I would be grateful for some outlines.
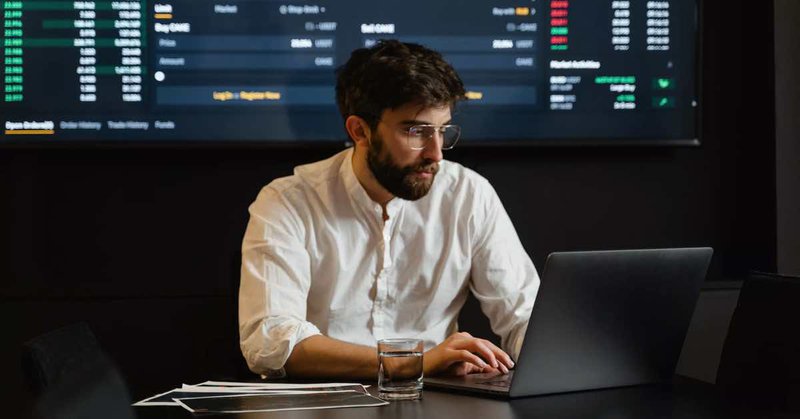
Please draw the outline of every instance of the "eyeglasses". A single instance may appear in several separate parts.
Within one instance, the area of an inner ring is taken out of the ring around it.
[[[423,124],[419,125],[414,125],[404,130],[407,135],[407,142],[409,147],[413,150],[423,150],[431,140],[433,140],[437,133],[442,136],[442,150],[449,150],[453,148],[460,137],[461,127],[457,125],[442,125],[438,126],[430,124]]]

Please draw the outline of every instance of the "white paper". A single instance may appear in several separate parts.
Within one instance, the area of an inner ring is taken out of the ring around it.
[[[361,388],[366,395],[366,387],[358,383],[327,383],[305,384],[270,383],[229,382],[219,381],[207,381],[196,385],[183,384],[181,388],[176,388],[142,400],[133,404],[133,406],[181,406],[174,399],[168,400],[152,401],[174,392],[198,394],[222,393],[234,395],[259,394],[305,394],[323,392],[332,392],[353,391],[344,387],[357,386]],[[175,394],[185,398],[185,394]],[[337,390],[340,386],[343,390]]]
[[[223,393],[238,394],[256,394],[285,393],[289,394],[299,392],[295,390],[280,390],[256,389],[241,387],[237,388],[219,387],[196,387],[184,385],[184,387],[170,390],[142,400],[133,404],[133,406],[180,406],[173,401],[152,401],[173,392],[191,393],[200,395],[205,394]]]
[[[344,403],[330,400],[326,401],[314,401],[302,398],[297,400],[299,406],[284,406],[275,408],[271,407],[262,407],[251,409],[240,407],[219,408],[204,409],[199,411],[202,413],[242,413],[298,410],[309,410],[339,408],[374,407],[380,406],[388,404],[388,402],[381,400],[370,395],[351,390],[345,391],[325,391],[319,392],[313,391],[299,392],[307,396],[336,393],[337,394],[350,393],[354,395],[358,394],[357,399],[351,399]],[[188,405],[192,400],[232,398],[238,398],[232,394],[231,396],[217,396],[174,399],[178,404],[190,412],[197,413],[194,409]],[[268,395],[268,392],[263,394],[242,394],[237,397],[255,397]],[[358,399],[358,403],[348,404],[356,401]],[[274,396],[280,396],[278,393]]]
[[[244,387],[256,387],[274,389],[296,389],[320,387],[333,387],[356,386],[366,387],[359,383],[325,383],[303,384],[275,383],[263,383],[241,382],[209,381],[208,381],[192,386],[220,386],[235,387],[239,386]],[[184,386],[188,386],[185,383]]]

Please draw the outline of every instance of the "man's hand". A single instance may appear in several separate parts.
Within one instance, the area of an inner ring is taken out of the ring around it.
[[[472,337],[468,332],[460,332],[451,335],[443,342],[425,353],[423,358],[424,362],[424,375],[428,376],[443,375],[452,375],[461,376],[473,373],[487,372],[495,372],[508,373],[508,368],[512,368],[514,364],[509,355],[487,340]]]

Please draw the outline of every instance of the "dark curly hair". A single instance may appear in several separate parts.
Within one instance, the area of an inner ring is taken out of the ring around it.
[[[439,53],[417,44],[405,43],[395,40],[382,40],[370,48],[361,48],[353,51],[349,60],[337,70],[336,97],[339,110],[344,120],[352,114],[361,117],[370,125],[371,129],[375,129],[384,110],[393,109],[408,103],[418,103],[426,107],[435,106],[454,106],[457,101],[464,98],[465,90],[461,79],[451,65],[445,61]]]

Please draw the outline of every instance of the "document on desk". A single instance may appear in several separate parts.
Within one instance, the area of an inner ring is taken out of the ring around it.
[[[301,395],[311,392],[339,392],[348,391],[367,394],[365,386],[357,383],[332,383],[310,384],[262,383],[228,382],[207,381],[203,383],[192,385],[183,384],[181,388],[173,389],[142,400],[133,404],[133,406],[182,406],[174,399],[183,398],[239,395],[250,394],[260,395],[267,394],[283,394],[288,395],[292,394]]]
[[[295,392],[291,394],[274,393],[270,394],[250,394],[179,398],[174,400],[191,413],[241,413],[298,410],[364,407],[375,407],[389,404],[387,402],[367,394],[351,390],[337,391],[317,391]]]
[[[365,389],[369,387],[358,383],[322,383],[302,384],[280,383],[245,382],[208,381],[194,385],[184,385],[184,387],[223,387],[232,388],[250,387],[268,390],[317,390],[325,388],[338,389],[342,387],[359,387],[366,393]]]

